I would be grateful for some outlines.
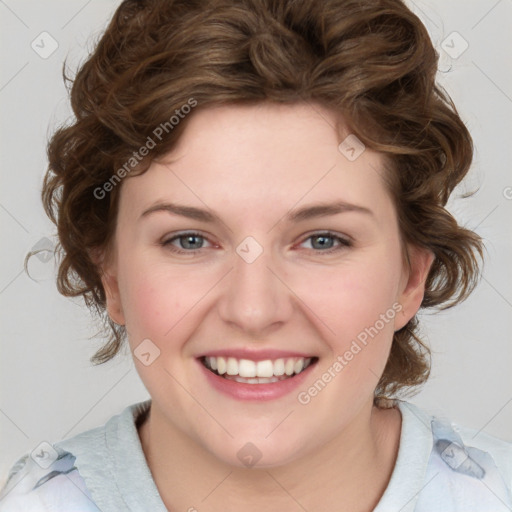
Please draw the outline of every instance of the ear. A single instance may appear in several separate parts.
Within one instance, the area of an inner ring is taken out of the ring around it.
[[[125,325],[125,319],[122,307],[117,275],[117,265],[114,257],[106,257],[105,251],[95,250],[90,252],[91,258],[97,266],[105,294],[106,300],[106,307],[108,315],[112,321],[119,325]]]
[[[407,249],[409,258],[409,265],[404,262],[404,269],[398,301],[402,306],[402,314],[395,316],[395,332],[406,325],[419,309],[423,300],[425,289],[425,283],[434,259],[434,255],[430,250],[410,245]]]

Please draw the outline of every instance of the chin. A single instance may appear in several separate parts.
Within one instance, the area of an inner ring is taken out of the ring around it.
[[[248,429],[244,431],[233,431],[234,437],[226,441],[225,437],[219,442],[207,442],[205,447],[214,457],[231,466],[252,469],[263,469],[277,467],[292,463],[302,457],[307,450],[308,436],[304,433],[293,433],[288,429],[278,433],[277,431],[269,435],[254,434],[253,429]]]

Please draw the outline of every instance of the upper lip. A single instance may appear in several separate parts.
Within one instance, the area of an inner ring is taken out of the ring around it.
[[[303,352],[295,351],[272,349],[264,349],[252,350],[245,348],[233,348],[229,349],[218,349],[209,351],[198,357],[226,357],[224,358],[232,357],[236,359],[246,359],[255,361],[270,360],[274,360],[282,358],[302,357],[303,358],[315,357],[314,355]]]

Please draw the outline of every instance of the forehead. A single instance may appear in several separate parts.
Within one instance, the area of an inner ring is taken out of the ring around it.
[[[355,160],[349,160],[345,145],[340,151],[340,143],[350,136],[348,140],[353,146],[353,138],[339,115],[316,104],[304,103],[289,105],[263,103],[254,105],[230,105],[196,110],[191,117],[176,147],[166,157],[153,162],[146,173],[129,179],[123,185],[122,202],[133,210],[150,206],[153,201],[179,199],[201,207],[210,206],[216,210],[231,207],[243,210],[256,209],[260,211],[286,209],[305,202],[342,200],[369,207],[387,196],[383,178],[383,156],[366,148]]]

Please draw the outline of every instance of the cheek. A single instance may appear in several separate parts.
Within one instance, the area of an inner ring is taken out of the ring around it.
[[[205,298],[218,280],[219,276],[209,268],[191,270],[185,266],[173,266],[160,259],[150,257],[143,251],[139,254],[133,253],[123,261],[119,269],[120,280],[119,285],[127,332],[132,349],[144,339],[148,338],[158,346],[162,353],[174,353],[181,350],[201,321],[196,317],[202,311],[201,306],[206,302]]]
[[[164,340],[172,332],[174,327],[186,314],[185,302],[186,298],[176,291],[176,282],[173,287],[166,286],[166,282],[161,280],[153,284],[150,279],[146,279],[130,283],[130,291],[126,294],[128,306],[125,316],[127,329],[134,335],[155,340]]]
[[[334,388],[356,389],[361,393],[372,393],[386,364],[394,333],[394,319],[400,312],[401,306],[397,303],[401,266],[400,252],[388,247],[378,251],[359,256],[326,273],[323,269],[309,275],[308,283],[298,295],[308,297],[307,304],[321,318],[328,328],[322,330],[328,343],[330,355],[326,359],[323,371],[330,371],[337,376]],[[336,360],[339,364],[333,369]]]
[[[390,309],[394,313],[393,305],[396,301],[398,296],[400,273],[399,265],[393,255],[388,253],[351,261],[345,265],[328,270],[320,269],[316,272],[308,272],[308,282],[303,286],[302,296],[307,297],[308,305],[323,318],[336,334],[337,338],[356,335],[360,330],[373,324]]]
[[[187,289],[180,280],[168,273],[164,273],[160,267],[151,263],[143,254],[139,257],[133,253],[130,257],[125,257],[119,268],[119,288],[127,330],[135,344],[139,338],[161,339],[185,313],[184,306],[186,299],[181,291]]]
[[[157,287],[147,280],[132,283],[132,289],[128,296],[129,298],[130,308],[127,314],[127,321],[132,324],[135,323],[138,331],[144,331],[146,336],[151,337],[151,335],[160,337],[172,327],[173,313],[179,311],[180,305],[168,291],[164,294],[162,289]]]

